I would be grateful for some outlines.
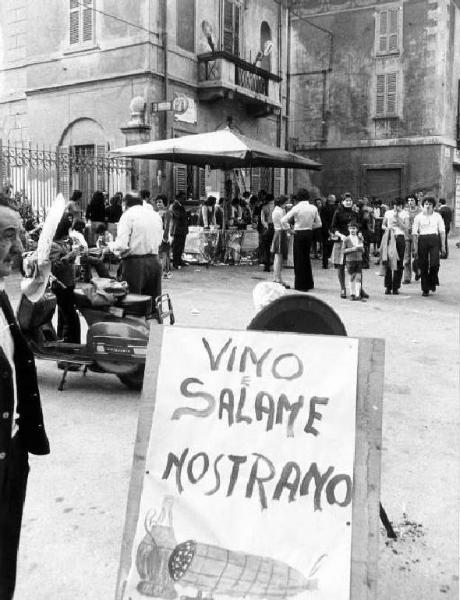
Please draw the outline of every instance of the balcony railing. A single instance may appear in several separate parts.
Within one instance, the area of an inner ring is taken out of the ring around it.
[[[280,77],[225,51],[219,51],[212,53],[207,53],[198,56],[199,70],[199,95],[202,100],[214,100],[225,97],[231,97],[235,93],[246,104],[258,106],[262,110],[272,110],[280,107],[279,94]]]

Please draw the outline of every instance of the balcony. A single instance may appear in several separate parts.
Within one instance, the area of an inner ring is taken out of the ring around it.
[[[213,53],[202,54],[198,56],[198,95],[200,100],[204,102],[210,102],[225,98],[232,99],[237,98],[246,105],[247,113],[257,117],[281,111],[281,104],[279,98],[279,93],[281,78],[242,59],[225,51],[218,51]]]

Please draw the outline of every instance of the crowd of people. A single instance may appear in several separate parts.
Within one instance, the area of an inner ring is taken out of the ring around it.
[[[211,195],[197,208],[186,210],[186,193],[180,191],[171,204],[164,193],[153,199],[148,190],[124,195],[118,192],[111,199],[105,192],[95,191],[84,212],[82,205],[82,191],[74,190],[68,202],[64,215],[57,229],[51,251],[53,281],[52,286],[58,305],[58,334],[65,342],[80,342],[79,318],[74,304],[73,293],[78,280],[91,281],[93,269],[99,277],[110,277],[106,260],[119,262],[117,276],[127,282],[131,292],[156,297],[162,293],[162,278],[170,278],[173,270],[188,266],[183,257],[189,226],[198,225],[206,229],[248,229],[258,231],[258,259],[265,272],[273,271],[273,281],[285,287],[291,287],[283,280],[283,265],[288,257],[291,235],[294,267],[294,289],[307,292],[315,288],[311,259],[321,259],[323,269],[328,269],[332,264],[336,270],[341,298],[364,302],[369,296],[364,288],[363,271],[368,268],[373,260],[380,266],[384,280],[384,294],[398,295],[402,284],[409,284],[413,277],[421,281],[422,295],[427,296],[435,292],[439,282],[440,259],[449,256],[448,237],[453,214],[443,198],[437,204],[434,198],[420,193],[394,199],[390,207],[380,200],[354,199],[350,193],[345,193],[338,199],[332,194],[325,199],[319,198],[311,199],[308,189],[300,189],[290,198],[281,194],[278,198],[262,190],[255,194],[246,193],[227,204]],[[109,228],[113,222],[117,224],[113,235]]]

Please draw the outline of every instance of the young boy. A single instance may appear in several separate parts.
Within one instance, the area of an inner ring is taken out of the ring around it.
[[[344,254],[347,271],[349,275],[350,299],[354,301],[366,301],[361,297],[362,275],[363,253],[364,247],[362,234],[358,233],[358,227],[357,222],[352,220],[348,226],[349,235],[344,239]]]

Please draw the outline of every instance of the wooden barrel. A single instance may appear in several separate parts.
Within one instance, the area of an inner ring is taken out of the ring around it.
[[[228,550],[214,545],[200,543],[190,540],[176,546],[169,559],[169,573],[171,578],[182,585],[195,587],[198,591],[225,595],[233,597],[242,597],[249,596],[254,598],[275,599],[281,599],[296,595],[307,590],[316,589],[316,581],[308,579],[299,571],[280,561],[265,557]]]

